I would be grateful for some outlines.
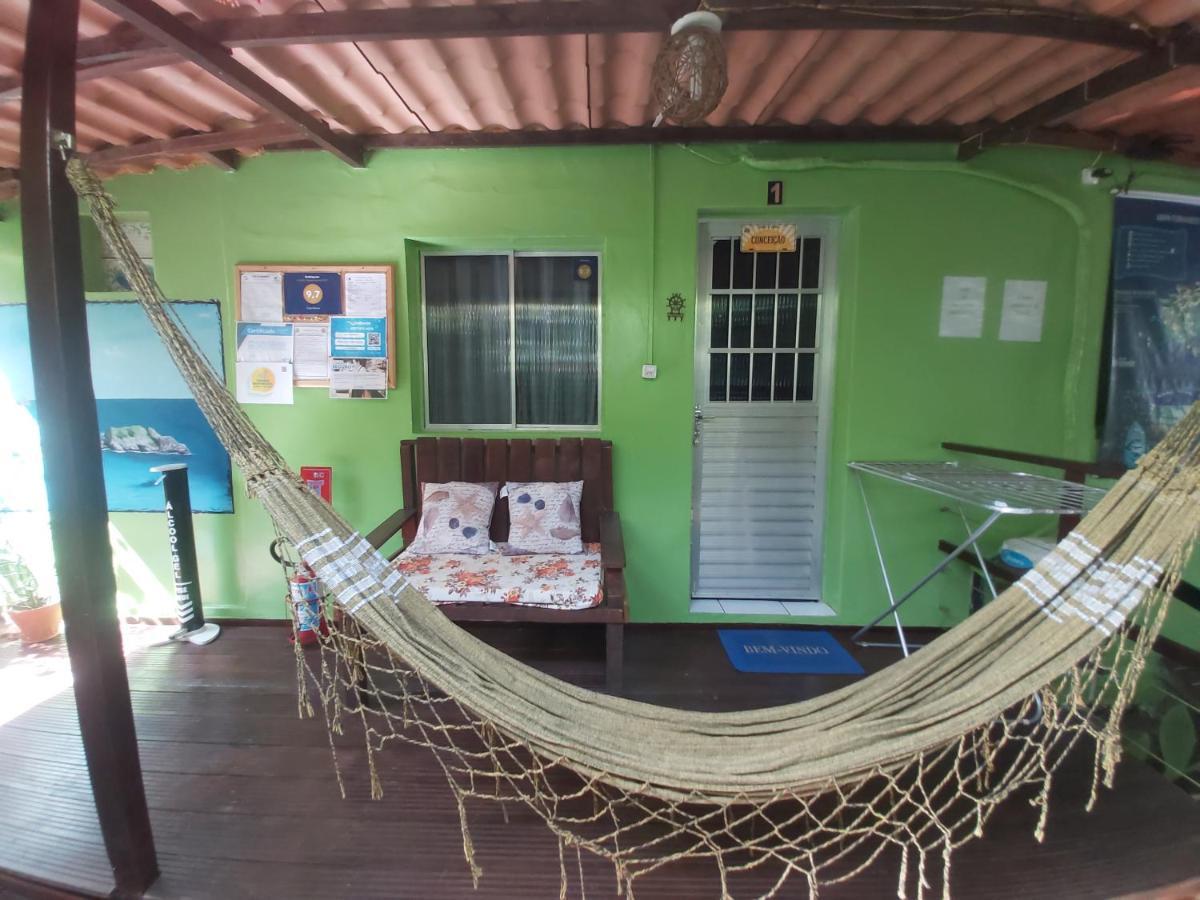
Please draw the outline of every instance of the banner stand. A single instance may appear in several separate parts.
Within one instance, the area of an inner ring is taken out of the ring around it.
[[[169,543],[180,630],[171,635],[171,640],[187,642],[198,645],[209,644],[220,636],[220,627],[214,623],[206,623],[202,606],[193,527],[187,465],[182,463],[152,467],[150,471],[159,474],[164,491]]]

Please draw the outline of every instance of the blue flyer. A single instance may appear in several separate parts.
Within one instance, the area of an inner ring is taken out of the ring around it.
[[[288,272],[283,274],[284,300],[284,314],[291,316],[303,316],[314,315],[327,316],[340,315],[343,311],[341,276],[335,272],[295,273]]]
[[[335,317],[330,319],[330,356],[334,358],[387,358],[387,319],[383,317]]]

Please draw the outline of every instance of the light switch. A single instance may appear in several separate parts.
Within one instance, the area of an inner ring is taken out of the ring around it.
[[[643,379],[652,380],[657,378],[657,366],[652,364],[646,364],[642,366],[642,375]]]

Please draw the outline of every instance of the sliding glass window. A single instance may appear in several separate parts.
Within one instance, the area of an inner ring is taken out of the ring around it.
[[[426,423],[433,428],[592,428],[599,423],[599,260],[598,255],[552,253],[509,253],[501,254],[428,254],[423,257]]]

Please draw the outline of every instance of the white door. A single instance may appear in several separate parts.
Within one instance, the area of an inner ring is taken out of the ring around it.
[[[820,600],[825,471],[835,320],[834,288],[836,220],[821,217],[786,220],[798,230],[794,253],[742,253],[739,244],[742,221],[710,221],[700,226],[696,352],[692,568],[693,598],[788,600]]]

